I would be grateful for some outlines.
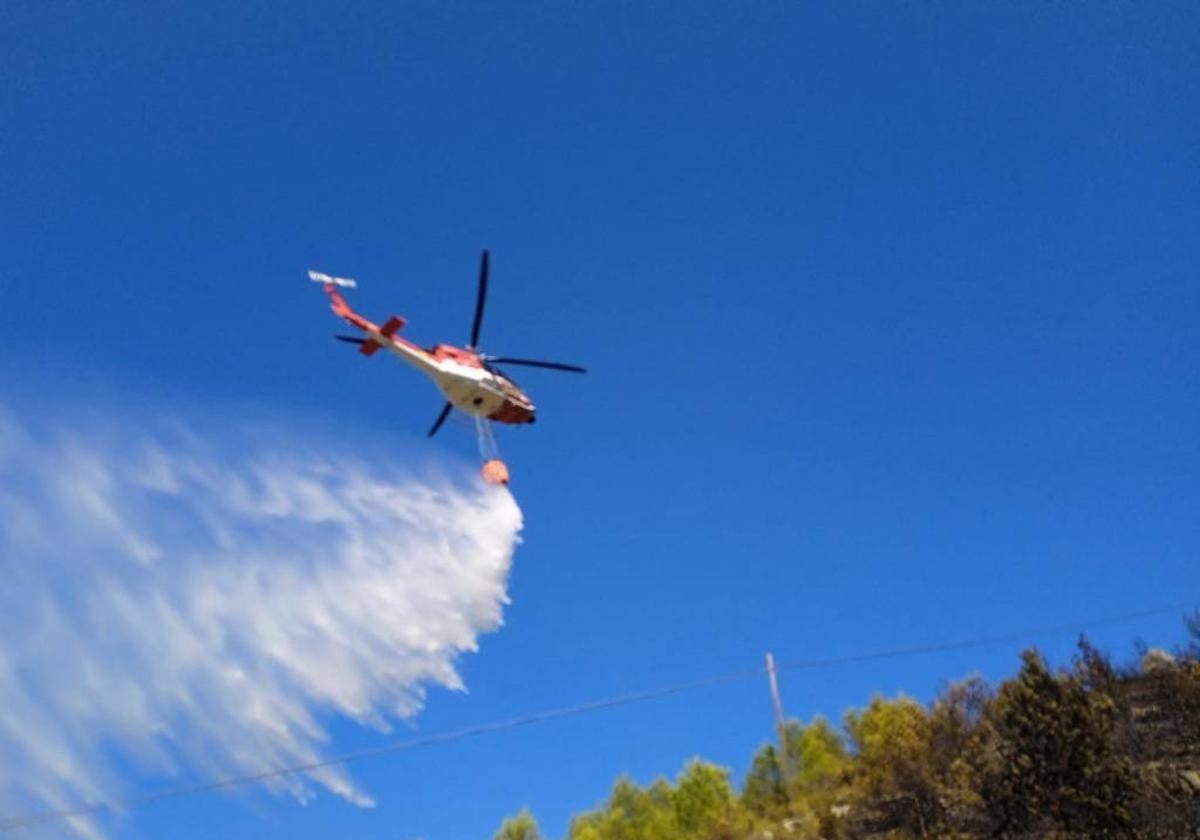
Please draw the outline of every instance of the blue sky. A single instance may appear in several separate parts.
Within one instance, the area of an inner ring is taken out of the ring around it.
[[[248,3],[79,5],[15,2],[0,12],[0,330],[9,392],[58,394],[73,404],[198,405],[232,418],[260,410],[416,453],[441,400],[417,374],[380,356],[366,361],[329,338],[339,328],[303,272],[310,266],[360,279],[352,303],[376,320],[400,312],[418,342],[466,340],[479,248],[493,249],[493,287],[483,343],[491,351],[577,361],[592,369],[587,379],[530,371],[519,377],[540,407],[538,426],[501,433],[525,521],[504,627],[461,663],[469,694],[434,692],[415,730],[430,732],[758,664],[765,649],[792,660],[1007,632],[1189,599],[1200,582],[1200,456],[1198,187],[1200,13],[1193,3],[886,3],[292,4]],[[623,771],[645,781],[698,753],[742,771],[771,726],[765,685],[747,684],[368,762],[354,773],[380,804],[363,812],[327,794],[306,807],[258,793],[163,803],[113,825],[116,837],[488,837],[502,816],[528,804],[555,837]],[[1001,678],[1016,664],[1017,645],[788,675],[782,685],[790,714],[835,716],[878,691],[930,697],[944,681],[976,670]],[[1169,615],[1096,632],[1099,642],[1123,654],[1135,639],[1177,643],[1180,621]],[[432,446],[470,457],[469,427],[452,424]],[[334,722],[338,747],[374,743],[378,737]],[[1060,659],[1072,642],[1061,634],[1037,640]]]

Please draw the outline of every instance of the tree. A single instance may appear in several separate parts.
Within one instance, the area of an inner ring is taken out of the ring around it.
[[[1200,821],[1200,801],[1197,797],[1199,782],[1194,771],[1200,756],[1200,662],[1183,652],[1178,659],[1161,650],[1148,650],[1143,657],[1141,671],[1124,681],[1120,694],[1126,726],[1128,750],[1138,764],[1141,797],[1137,809],[1137,823],[1147,837],[1193,836]]]
[[[890,821],[900,828],[918,836],[927,836],[940,821],[941,814],[936,777],[929,763],[931,728],[930,720],[922,706],[910,698],[901,695],[894,700],[886,700],[877,695],[863,711],[851,710],[846,716],[845,725],[855,749],[855,796],[861,804],[884,801],[890,804]]]
[[[779,815],[791,798],[807,801],[823,799],[815,794],[828,793],[840,788],[847,775],[850,761],[844,740],[824,717],[817,715],[808,726],[794,720],[787,723],[784,734],[788,757],[793,774],[791,792],[787,787],[779,751],[774,745],[763,745],[755,756],[743,787],[742,804],[751,812],[760,815]]]
[[[909,822],[919,831],[932,832],[939,836],[978,831],[983,828],[981,801],[978,790],[982,758],[986,751],[986,730],[982,722],[992,696],[991,689],[981,677],[973,676],[960,682],[948,685],[927,711],[928,727],[924,755],[915,756],[909,776],[903,779],[903,793],[910,798]]]
[[[678,827],[671,785],[662,778],[644,789],[625,777],[621,777],[616,782],[606,804],[599,810],[584,814],[572,821],[568,836],[570,840],[669,840],[678,836]]]
[[[568,836],[572,840],[710,840],[732,835],[733,828],[739,818],[736,800],[727,769],[694,759],[681,772],[674,785],[661,778],[644,789],[625,776],[618,779],[606,803],[595,811],[578,816],[572,821]]]
[[[743,807],[753,814],[763,817],[781,815],[788,800],[782,768],[778,751],[773,745],[768,744],[760,748],[753,759],[751,768],[744,782],[741,800]]]
[[[1030,832],[1050,826],[1094,837],[1130,836],[1134,780],[1129,761],[1115,752],[1112,741],[1116,710],[1111,698],[1099,692],[1088,692],[1079,675],[1051,673],[1040,655],[1031,649],[1022,655],[1023,665],[1017,677],[1004,684],[988,711],[987,722],[992,734],[988,760],[982,769],[981,794],[996,834]]]
[[[528,809],[522,809],[518,814],[505,820],[498,831],[494,836],[494,840],[541,840],[541,834],[536,820]]]
[[[715,834],[720,829],[731,824],[735,802],[733,791],[729,781],[729,772],[725,769],[696,759],[689,763],[677,779],[672,798],[680,837],[702,840]]]
[[[847,770],[848,755],[845,743],[839,734],[824,717],[817,715],[807,727],[796,723],[789,724],[786,733],[788,751],[795,769],[795,786],[801,792],[812,792],[831,789],[841,781]]]

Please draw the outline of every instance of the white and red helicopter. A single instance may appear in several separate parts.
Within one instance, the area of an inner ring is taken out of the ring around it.
[[[353,311],[338,289],[356,287],[356,281],[309,270],[310,279],[323,285],[335,314],[364,333],[364,337],[337,335],[338,340],[358,345],[360,354],[369,357],[384,347],[430,376],[446,398],[446,402],[426,436],[435,435],[455,408],[475,417],[482,437],[491,438],[485,421],[509,424],[529,424],[535,422],[536,410],[528,395],[509,377],[496,368],[495,364],[516,365],[579,373],[587,372],[582,367],[555,362],[490,355],[480,352],[478,344],[488,287],[490,253],[486,249],[482,253],[476,305],[469,343],[465,348],[442,343],[427,349],[396,335],[407,324],[404,318],[394,315],[381,327]],[[491,483],[508,484],[508,470],[492,451],[483,468],[483,477]]]

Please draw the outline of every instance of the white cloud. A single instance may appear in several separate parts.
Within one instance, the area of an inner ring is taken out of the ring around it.
[[[522,514],[509,494],[484,485],[415,475],[398,464],[369,463],[322,439],[261,442],[263,437],[222,431],[222,445],[178,425],[152,430],[134,424],[36,426],[0,406],[0,732],[0,820],[37,810],[66,808],[127,793],[111,759],[132,763],[145,778],[220,778],[318,760],[330,747],[324,721],[339,715],[381,730],[420,711],[428,685],[462,688],[454,660],[501,623],[509,568]],[[304,800],[321,787],[362,806],[372,801],[341,768],[322,768],[302,777],[279,778],[268,784]],[[97,837],[95,825],[75,819],[72,831]]]

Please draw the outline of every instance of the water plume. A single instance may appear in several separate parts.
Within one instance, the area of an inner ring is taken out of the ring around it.
[[[0,818],[41,810],[69,808],[125,793],[133,767],[139,779],[216,778],[317,761],[331,748],[327,723],[338,716],[381,730],[420,711],[428,686],[463,687],[454,662],[501,623],[509,568],[522,516],[508,492],[465,477],[456,480],[363,456],[322,436],[282,435],[268,425],[200,434],[186,423],[149,423],[59,411],[57,421],[36,422],[0,405],[0,750]],[[268,785],[303,800],[323,788],[360,806],[372,799],[339,767],[323,767],[301,776],[273,779]],[[88,819],[74,819],[73,832],[98,838],[100,829]]]

